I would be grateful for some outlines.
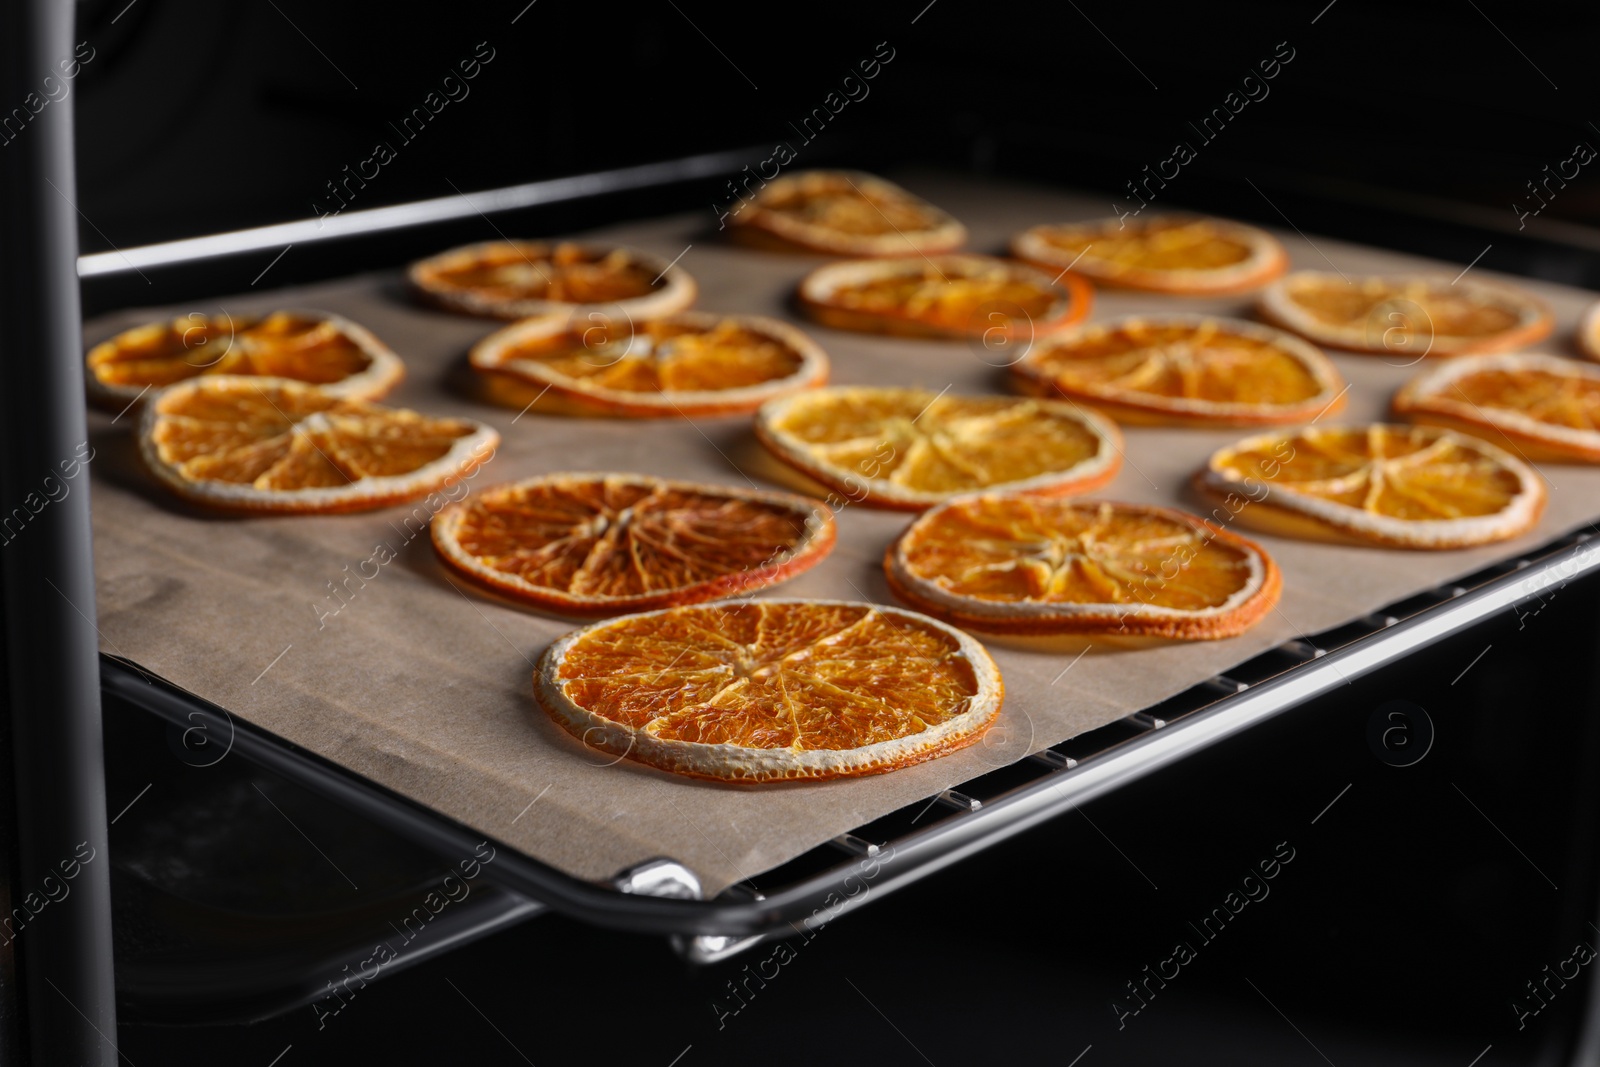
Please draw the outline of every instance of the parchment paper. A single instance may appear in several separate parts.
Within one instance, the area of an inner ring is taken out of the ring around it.
[[[99,621],[105,647],[253,723],[576,876],[601,880],[650,857],[671,856],[695,870],[710,893],[795,857],[839,833],[1047,746],[1151,705],[1295,635],[1320,632],[1558,535],[1600,514],[1600,470],[1541,464],[1553,490],[1545,519],[1524,541],[1474,550],[1421,554],[1260,538],[1285,572],[1282,606],[1246,635],[1225,641],[1133,648],[1104,643],[986,640],[1006,679],[1006,708],[988,743],[899,772],[855,780],[750,788],[686,780],[585,749],[534,706],[530,673],[543,646],[578,623],[527,611],[448,579],[408,506],[344,517],[211,518],[168,497],[138,465],[129,433],[135,417],[90,416]],[[581,420],[486,407],[465,391],[464,351],[495,324],[416,307],[402,297],[396,270],[322,285],[104,316],[85,327],[89,344],[134,324],[173,314],[299,307],[333,310],[368,326],[407,361],[408,379],[390,401],[437,414],[477,417],[498,427],[505,441],[475,486],[560,470],[625,470],[738,485],[801,485],[763,454],[744,417],[648,422]],[[702,309],[774,315],[800,323],[832,356],[834,382],[911,385],[970,394],[1004,389],[999,357],[963,343],[880,338],[827,329],[799,319],[788,302],[797,280],[821,259],[746,250],[719,240],[712,212],[613,227],[602,233],[678,262],[700,282]],[[999,252],[1009,234],[1037,222],[1105,217],[1107,202],[999,182],[925,174],[902,176],[911,189],[951,211],[971,228],[971,250]],[[850,505],[839,514],[839,545],[828,561],[771,594],[892,602],[879,567],[882,552],[909,517]],[[1126,468],[1101,497],[1196,507],[1186,482],[1207,454],[1243,433],[1128,428]],[[1280,233],[1296,267],[1356,271],[1433,268],[1453,277],[1462,268],[1288,232]],[[1417,372],[1396,358],[1334,356],[1352,386],[1341,421],[1362,421],[1382,415],[1390,392]],[[1249,298],[1190,300],[1100,290],[1093,315],[1198,310],[1245,314]],[[1571,354],[1574,325],[1592,293],[1518,281],[1550,300],[1559,322],[1545,349]],[[380,543],[398,553],[386,566],[369,562]],[[377,572],[348,583],[349,602],[332,598],[332,584]]]

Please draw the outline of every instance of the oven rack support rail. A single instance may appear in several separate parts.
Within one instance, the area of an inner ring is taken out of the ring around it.
[[[702,899],[695,875],[667,857],[621,872],[609,885],[576,879],[497,841],[499,853],[489,878],[501,887],[573,918],[609,928],[674,936],[680,952],[696,962],[714,962],[763,940],[813,929],[1070,810],[1502,612],[1519,610],[1600,569],[1600,527],[1592,526],[1334,630],[1288,642],[1147,711],[1026,757],[1014,765],[1032,778],[991,794],[978,779],[950,789],[923,803],[943,809],[943,817],[894,837],[875,840],[869,828],[841,836],[802,859],[814,862],[830,850],[838,859],[788,882],[772,879],[800,861],[768,874],[766,887],[735,886],[712,899]],[[249,724],[236,721],[222,709],[145,674],[133,663],[102,653],[102,687],[174,724],[205,727],[210,737],[231,739],[231,751],[444,856],[472,849],[484,835]],[[859,890],[870,879],[872,893]]]

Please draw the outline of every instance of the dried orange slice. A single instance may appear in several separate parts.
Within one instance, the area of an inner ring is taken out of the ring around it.
[[[1288,259],[1279,241],[1264,230],[1232,221],[1186,216],[1157,216],[1144,220],[1106,219],[1080,223],[1036,226],[1012,238],[1012,255],[1053,272],[1069,268],[1102,283],[1150,291],[1194,295],[1233,293],[1256,288],[1286,271]]]
[[[1257,435],[1214,453],[1197,478],[1198,488],[1222,502],[1245,525],[1288,536],[1419,549],[1458,548],[1514,538],[1534,527],[1547,500],[1543,481],[1529,465],[1482,440],[1431,427],[1379,425],[1353,427],[1309,427],[1298,432]]]
[[[550,312],[571,311],[589,305],[606,305],[617,314],[643,318],[680,311],[692,304],[698,290],[692,277],[680,267],[650,254],[614,246],[508,240],[464,246],[415,263],[408,270],[409,285],[422,299],[450,311],[502,319],[516,319]]]
[[[968,397],[897,388],[829,387],[770,402],[757,414],[757,437],[776,457],[858,503],[903,510],[920,510],[960,494],[989,489],[1011,489],[1058,495],[1085,492],[1111,481],[1121,465],[1121,436],[1109,419],[1066,402],[990,396]]]
[[[1596,302],[1583,314],[1577,333],[1577,346],[1587,359],[1600,361],[1600,302]]]
[[[471,364],[489,379],[492,399],[521,408],[535,401],[548,410],[625,417],[720,415],[753,411],[766,400],[826,382],[830,365],[820,347],[793,326],[770,318],[690,312],[639,322],[595,312],[580,319],[554,313],[527,319],[499,330],[472,348]]]
[[[1023,264],[979,255],[941,255],[838,262],[817,269],[802,279],[798,298],[807,312],[818,321],[836,328],[917,336],[979,337],[992,344],[1044,335],[1085,318],[1092,301],[1092,287],[1070,274],[1056,277]]]
[[[1345,276],[1333,273],[1300,270],[1273,283],[1260,295],[1258,310],[1268,320],[1320,344],[1357,352],[1394,355],[1412,360],[1514,349],[1547,336],[1554,320],[1544,302],[1511,286],[1423,275]]]
[[[815,170],[775,179],[736,209],[729,219],[737,239],[757,246],[787,250],[801,250],[860,257],[895,256],[949,252],[962,246],[967,230],[950,215],[884,179],[863,172]]]
[[[446,563],[501,593],[537,607],[579,614],[610,614],[699,602],[781,582],[814,566],[832,550],[836,534],[832,512],[820,502],[792,495],[670,481],[637,474],[561,473],[490,488],[442,510],[431,523],[433,543]]]
[[[1063,396],[1093,404],[1124,422],[1190,425],[1262,425],[1305,421],[1342,406],[1345,383],[1335,367],[1318,349],[1293,335],[1253,323],[1198,317],[1135,318],[1108,323],[1084,324],[1033,344],[1011,369],[1018,391],[1043,396]]]
[[[404,377],[404,365],[394,353],[366,329],[337,315],[312,311],[279,311],[266,315],[189,315],[128,330],[91,348],[86,359],[86,381],[90,399],[103,406],[124,407],[149,389],[204,375],[254,375],[286,378],[319,385],[334,395],[370,400],[383,396]]]
[[[1168,508],[1009,494],[979,494],[950,501],[923,514],[888,548],[883,566],[894,593],[920,610],[965,627],[1000,633],[1121,633],[1185,639],[1213,639],[1237,635],[1256,623],[1279,599],[1282,581],[1277,567],[1260,547],[1195,516]]]
[[[979,642],[948,625],[902,609],[860,603],[767,599],[671,608],[592,624],[555,641],[542,656],[534,681],[539,702],[554,719],[587,745],[685,776],[744,782],[829,778],[885,772],[943,755],[976,742],[999,713],[1004,691],[998,669]]]
[[[1412,421],[1454,429],[1490,440],[1531,460],[1600,463],[1600,367],[1556,356],[1525,353],[1506,353],[1455,360],[1411,381],[1396,394],[1393,403],[1394,412]]]
[[[280,379],[210,376],[185,381],[160,392],[145,406],[140,431],[141,454],[148,467],[170,490],[205,505],[254,512],[302,513],[365,510],[419,497],[473,475],[492,455],[500,437],[492,428],[469,420],[438,418],[335,396],[313,386]]]

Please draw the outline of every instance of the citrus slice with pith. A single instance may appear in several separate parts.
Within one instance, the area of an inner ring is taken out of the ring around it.
[[[1600,362],[1600,300],[1591,305],[1581,318],[1576,338],[1578,348],[1588,360]]]
[[[959,396],[914,389],[830,386],[764,404],[756,419],[757,438],[778,458],[858,504],[917,511],[959,494],[991,489],[1026,490],[1055,496],[1086,492],[1112,480],[1121,465],[1121,437],[1111,420],[1068,402],[991,396]]]
[[[1530,460],[1600,463],[1600,367],[1557,356],[1525,353],[1507,353],[1453,360],[1408,383],[1394,396],[1394,412],[1413,421],[1453,429],[1484,438]]]
[[[1458,548],[1510,539],[1529,531],[1541,516],[1546,500],[1545,484],[1529,464],[1480,439],[1432,427],[1377,425],[1349,427],[1310,427],[1298,432],[1259,435],[1217,451],[1196,478],[1200,490],[1221,499],[1241,523],[1285,536],[1422,549]]]
[[[141,455],[149,468],[170,490],[199,503],[232,510],[290,513],[339,512],[371,509],[419,497],[473,475],[492,456],[500,436],[488,426],[470,420],[438,418],[335,396],[312,386],[280,379],[210,376],[179,383],[154,396],[143,411],[140,434]]]
[[[687,417],[750,412],[768,399],[825,383],[830,368],[821,347],[794,327],[771,318],[690,312],[638,322],[596,311],[586,319],[547,313],[498,330],[472,348],[471,363],[488,381],[492,399],[520,409],[532,403],[549,411],[621,417]]]
[[[956,499],[924,513],[888,548],[883,566],[894,593],[916,608],[968,628],[999,633],[1113,633],[1185,639],[1213,639],[1237,635],[1256,623],[1279,599],[1282,581],[1276,565],[1259,546],[1200,518],[1169,508],[1010,494],[981,494]]]
[[[980,643],[951,626],[903,609],[859,603],[770,599],[672,608],[595,623],[553,642],[542,656],[534,682],[539,703],[560,725],[591,747],[685,776],[743,782],[833,778],[885,772],[940,756],[978,741],[999,713],[1004,692],[998,670]]]
[[[314,311],[279,311],[264,315],[188,315],[127,330],[93,347],[86,356],[86,382],[90,399],[102,406],[124,407],[148,391],[202,375],[247,375],[285,378],[321,386],[331,394],[365,400],[377,399],[389,391],[404,377],[404,365],[394,353],[366,329],[340,316]]]
[[[1317,343],[1350,351],[1386,355],[1409,360],[1511,350],[1536,341],[1550,333],[1553,319],[1543,301],[1508,285],[1424,275],[1347,275],[1301,270],[1272,283],[1259,297],[1258,311],[1269,321]]]
[[[613,614],[703,601],[779,583],[816,565],[832,550],[836,534],[832,512],[820,502],[793,495],[671,481],[638,474],[561,473],[488,488],[442,510],[430,524],[434,545],[446,563],[498,592],[536,607],[577,614]]]
[[[457,248],[412,264],[408,272],[409,285],[423,300],[450,311],[502,319],[515,319],[551,312],[572,312],[590,306],[605,306],[615,314],[641,318],[678,312],[694,302],[696,283],[683,268],[651,254],[621,247],[567,242],[553,243],[504,239]]]
[[[743,242],[766,248],[820,252],[834,255],[868,257],[950,252],[960,247],[966,238],[965,228],[950,215],[889,181],[862,172],[817,170],[781,177],[768,183],[729,215],[733,235]]]
[[[1012,238],[1011,251],[1020,259],[1052,271],[1069,269],[1109,285],[1184,295],[1204,295],[1234,293],[1256,288],[1286,271],[1288,259],[1279,241],[1264,230],[1228,220],[1183,216],[1157,216],[1144,220],[1106,219],[1080,223],[1036,226]]]
[[[1084,281],[1069,274],[1057,277],[1021,263],[980,255],[942,255],[844,261],[821,267],[803,278],[799,288],[799,302],[814,319],[835,328],[916,336],[983,338],[987,344],[1045,335],[1085,318],[1092,302],[1092,288]]]
[[[1286,332],[1251,323],[1199,317],[1136,318],[1077,326],[1061,334],[1035,342],[1011,370],[1018,390],[1032,395],[1065,397],[1093,404],[1121,421],[1186,425],[1259,425],[1307,421],[1341,406],[1346,385],[1331,361],[1313,346]]]

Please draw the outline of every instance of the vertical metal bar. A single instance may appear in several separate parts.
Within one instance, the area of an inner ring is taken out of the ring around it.
[[[73,146],[73,93],[61,93],[73,60],[73,4],[62,0],[0,0],[0,586],[5,652],[4,731],[10,766],[0,769],[14,791],[9,917],[0,927],[5,952],[14,953],[13,988],[20,1003],[22,1041],[32,1064],[113,1064],[117,1061],[111,938],[109,872],[88,487],[81,465],[87,452],[77,271],[77,217]]]

